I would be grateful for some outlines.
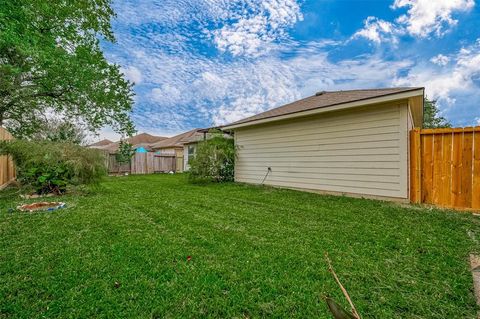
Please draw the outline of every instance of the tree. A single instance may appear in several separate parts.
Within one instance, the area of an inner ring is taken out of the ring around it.
[[[81,125],[63,120],[51,119],[46,121],[40,126],[38,131],[33,135],[33,139],[40,140],[46,140],[54,142],[67,142],[75,144],[80,145],[84,143],[86,138],[86,133],[84,129]]]
[[[111,0],[88,0],[78,1],[56,0],[4,0],[0,6],[0,125],[5,125],[16,137],[30,137],[39,130],[43,119],[50,114],[59,114],[66,118],[75,119],[86,124],[88,130],[94,132],[106,125],[112,126],[117,132],[130,135],[135,131],[129,116],[133,102],[132,84],[124,79],[118,65],[108,63],[100,48],[100,39],[113,42],[114,38],[111,28],[110,21],[115,15],[111,7]]]
[[[424,106],[423,128],[442,128],[451,127],[451,125],[445,117],[439,115],[439,111],[437,105],[436,106],[437,100],[429,100],[425,97]]]
[[[116,158],[117,162],[122,163],[129,163],[131,159],[135,153],[135,151],[130,143],[126,141],[122,140],[119,143],[119,145],[118,150],[116,154]]]

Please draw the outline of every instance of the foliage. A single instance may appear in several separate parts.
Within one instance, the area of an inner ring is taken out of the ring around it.
[[[31,137],[42,126],[42,120],[50,114],[57,114],[67,118],[85,122],[89,131],[95,131],[105,125],[110,125],[119,132],[130,134],[134,131],[129,115],[133,102],[132,84],[125,80],[118,65],[112,64],[106,60],[100,47],[100,38],[104,41],[114,41],[110,20],[115,17],[110,0],[59,1],[43,0],[3,0],[0,6],[0,125],[5,125],[15,137]]]
[[[133,155],[135,154],[135,150],[133,149],[131,144],[127,141],[121,140],[119,143],[119,147],[117,152],[116,154],[116,158],[117,162],[122,163],[129,163]]]
[[[106,178],[100,184],[103,190],[91,196],[68,194],[61,200],[67,203],[67,209],[48,214],[25,215],[7,210],[27,201],[5,191],[0,192],[0,235],[1,259],[0,312],[6,318],[251,318],[333,318],[321,297],[326,294],[336,300],[345,300],[328,270],[323,255],[328,252],[338,274],[363,318],[400,319],[478,318],[468,258],[470,252],[479,252],[480,222],[478,217],[469,214],[355,198],[329,196],[289,190],[230,183],[210,183],[201,187],[189,184],[183,174],[153,174]]]
[[[92,184],[99,181],[101,177],[105,175],[105,170],[104,159],[102,155],[98,150],[90,149],[69,143],[58,143],[46,141],[35,141],[13,140],[11,141],[0,141],[0,154],[5,155],[11,155],[15,164],[17,172],[17,180],[24,186],[28,188],[32,188],[38,193],[64,193],[69,185],[74,185]]]
[[[83,127],[77,124],[70,122],[62,120],[52,119],[45,121],[38,131],[33,135],[33,139],[38,140],[46,140],[54,142],[64,142],[76,144],[80,145],[84,143],[86,136],[85,131]]]
[[[439,111],[437,105],[437,100],[429,100],[425,97],[424,106],[423,128],[447,128],[452,126],[447,119],[439,115]]]
[[[231,138],[225,137],[221,131],[215,130],[209,132],[209,138],[205,141],[199,142],[197,146],[195,157],[189,163],[190,168],[188,173],[190,182],[216,182],[233,181],[234,177],[235,151],[234,140]]]

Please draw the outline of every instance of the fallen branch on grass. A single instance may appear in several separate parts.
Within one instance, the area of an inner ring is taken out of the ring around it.
[[[332,299],[328,297],[325,297],[326,302],[330,310],[336,319],[361,319],[361,318],[354,305],[347,291],[341,283],[333,268],[333,267],[327,253],[325,253],[325,259],[328,265],[328,269],[341,289],[351,308],[351,313],[349,313],[345,310]]]

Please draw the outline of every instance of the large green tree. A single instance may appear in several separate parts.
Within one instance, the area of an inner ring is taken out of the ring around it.
[[[54,142],[67,142],[81,145],[86,143],[87,134],[86,134],[85,130],[81,124],[70,121],[61,120],[53,118],[46,121],[41,125],[36,133],[32,137],[32,139],[41,140],[46,140]]]
[[[0,9],[0,125],[4,125],[17,137],[30,137],[37,131],[45,118],[52,114],[60,115],[67,119],[73,118],[86,124],[89,131],[96,131],[106,125],[112,126],[117,132],[129,135],[135,131],[129,116],[133,102],[132,84],[125,80],[118,66],[107,62],[100,48],[100,40],[114,41],[110,21],[115,15],[109,0],[1,0]]]
[[[442,128],[451,127],[451,125],[447,119],[439,114],[439,110],[437,106],[437,100],[430,100],[425,97],[424,104],[423,129],[424,128]]]

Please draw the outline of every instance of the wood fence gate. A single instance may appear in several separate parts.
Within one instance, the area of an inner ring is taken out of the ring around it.
[[[480,210],[480,127],[467,127],[465,128],[425,129],[413,129],[410,134],[410,198],[412,203],[424,203],[447,207]]]
[[[0,190],[7,186],[10,183],[15,180],[16,176],[15,167],[13,162],[10,156],[0,156]],[[7,131],[4,128],[0,127],[0,140],[9,140],[13,139],[12,135]]]

